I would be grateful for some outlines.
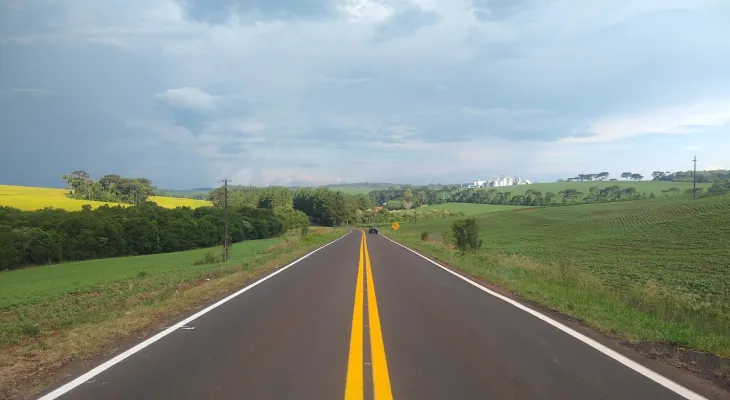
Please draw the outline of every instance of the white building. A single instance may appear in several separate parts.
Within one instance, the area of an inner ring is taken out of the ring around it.
[[[531,180],[524,179],[518,176],[502,176],[489,181],[479,180],[467,185],[468,188],[495,187],[503,187],[507,186],[520,185],[531,184]]]

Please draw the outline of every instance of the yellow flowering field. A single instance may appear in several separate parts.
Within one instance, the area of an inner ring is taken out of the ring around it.
[[[66,197],[67,190],[63,189],[30,187],[22,186],[0,185],[0,206],[8,206],[24,210],[31,211],[41,209],[45,207],[50,207],[74,211],[81,210],[82,204],[89,204],[94,208],[107,204],[113,206],[121,203],[104,202],[73,199]],[[159,196],[152,196],[148,199],[163,207],[170,208],[174,208],[178,206],[188,206],[192,208],[212,205],[209,201],[190,199]],[[123,206],[130,206],[127,204],[120,204]]]

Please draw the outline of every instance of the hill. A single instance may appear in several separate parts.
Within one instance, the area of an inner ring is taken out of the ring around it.
[[[456,213],[462,212],[466,215],[484,214],[516,209],[517,208],[522,208],[521,206],[499,205],[482,204],[460,203],[444,203],[440,204],[419,207],[414,210],[418,211],[445,210]]]
[[[638,193],[645,193],[649,196],[652,192],[655,196],[663,196],[663,191],[673,188],[678,188],[683,192],[692,188],[692,182],[648,181],[591,181],[589,182],[564,182],[536,183],[525,185],[516,185],[503,187],[487,188],[480,188],[477,190],[484,190],[495,189],[500,192],[510,192],[513,196],[518,195],[524,195],[527,190],[539,191],[543,193],[549,192],[558,193],[567,189],[575,189],[580,192],[588,193],[591,187],[603,188],[616,185],[622,189],[626,189],[631,187],[635,188]],[[706,189],[712,185],[708,183],[700,183],[696,187]]]
[[[710,352],[730,358],[730,247],[726,244],[730,233],[730,194],[693,199],[689,195],[646,200],[523,209],[475,215],[483,245],[476,255],[460,255],[452,249],[451,223],[459,218],[403,223],[396,237],[401,241],[463,270],[584,321],[596,329],[632,340],[658,341]],[[421,240],[420,234],[428,231],[428,240]]]
[[[340,191],[344,193],[353,194],[367,194],[372,191],[377,190],[382,190],[386,189],[391,188],[401,187],[402,185],[398,184],[386,183],[351,183],[349,184],[339,184],[327,185],[323,186],[326,187],[333,191]]]
[[[79,211],[84,204],[90,204],[94,209],[106,204],[111,206],[118,205],[126,207],[128,204],[94,201],[71,199],[66,196],[67,189],[44,188],[20,186],[0,185],[0,206],[7,206],[16,208],[27,211],[32,211],[48,207],[63,209],[70,211]],[[163,207],[170,208],[175,208],[179,206],[187,206],[193,208],[212,205],[209,201],[182,198],[161,196],[150,196],[149,200],[154,202]]]

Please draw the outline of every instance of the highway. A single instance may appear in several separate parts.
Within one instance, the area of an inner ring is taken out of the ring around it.
[[[608,349],[597,348],[559,323],[535,311],[530,312],[492,294],[384,237],[353,230],[342,238],[200,312],[46,394],[42,400],[155,399],[195,400],[210,399],[418,399],[701,399],[702,388],[658,374]]]

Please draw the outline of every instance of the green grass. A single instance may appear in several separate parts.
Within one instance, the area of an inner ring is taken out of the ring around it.
[[[556,194],[567,189],[574,189],[587,194],[592,186],[603,188],[618,185],[621,189],[632,187],[636,188],[637,192],[649,194],[653,193],[657,196],[663,196],[662,191],[675,187],[680,189],[683,192],[688,189],[692,189],[692,182],[643,181],[622,181],[566,182],[536,183],[525,185],[519,185],[493,188],[501,192],[509,192],[513,195],[523,195],[526,191],[530,189],[544,193],[551,192]],[[697,184],[698,188],[707,188],[711,186],[710,184]],[[483,190],[488,190],[492,188],[484,188]]]
[[[444,203],[440,204],[419,207],[414,210],[421,212],[435,210],[447,210],[453,212],[462,212],[466,215],[470,215],[492,213],[502,211],[511,210],[519,208],[524,208],[524,206],[498,205],[462,203]]]
[[[507,211],[477,216],[484,245],[479,254],[462,256],[452,250],[448,233],[453,218],[404,224],[394,237],[471,273],[508,288],[524,296],[586,321],[595,328],[632,340],[651,340],[675,344],[730,357],[730,248],[727,241],[730,236],[730,196],[707,197],[692,201],[690,197],[678,196],[664,199]],[[429,241],[420,241],[419,233],[429,231]]]
[[[207,249],[202,249],[180,252],[73,262],[9,271],[0,273],[0,285],[3,289],[0,293],[0,310],[23,305],[52,300],[70,294],[83,292],[95,287],[138,277],[143,274],[150,279],[184,279],[198,275],[219,265],[193,265],[194,262],[204,257],[207,252],[217,256],[221,256],[221,247]],[[254,240],[231,245],[230,263],[242,263],[251,258],[265,253],[268,248],[280,243],[283,239],[282,238]]]
[[[333,185],[327,186],[330,191],[340,191],[347,194],[367,194],[372,191],[377,190],[385,189],[386,187],[359,185]]]
[[[32,381],[39,376],[63,365],[70,359],[92,355],[107,348],[110,343],[160,322],[239,288],[246,283],[342,235],[345,230],[313,227],[304,239],[293,232],[281,238],[249,241],[233,244],[228,263],[220,262],[221,247],[173,253],[76,262],[0,272],[0,381],[0,387],[14,387],[21,381]]]

